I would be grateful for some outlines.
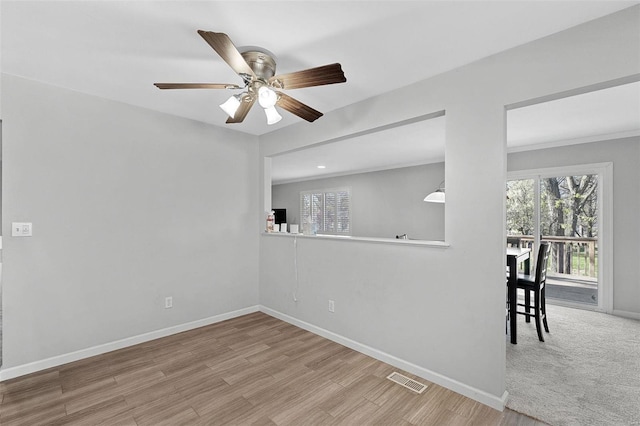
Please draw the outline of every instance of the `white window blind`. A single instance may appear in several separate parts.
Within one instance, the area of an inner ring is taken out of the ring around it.
[[[350,198],[351,192],[349,188],[341,188],[337,189],[333,189],[309,191],[300,192],[300,209],[302,221],[303,232],[310,233],[317,233],[349,235],[351,231],[350,214]]]

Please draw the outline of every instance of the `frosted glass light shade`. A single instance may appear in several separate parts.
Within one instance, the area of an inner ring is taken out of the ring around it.
[[[445,192],[439,189],[431,193],[424,198],[425,203],[426,202],[441,203],[445,203]]]
[[[277,95],[273,90],[265,86],[261,86],[258,91],[258,99],[260,106],[266,109],[274,106],[278,100]]]
[[[274,106],[270,106],[272,107],[266,108],[264,109],[267,119],[267,124],[270,125],[274,124],[278,122],[282,119],[282,117],[277,111]]]
[[[235,114],[237,111],[240,105],[240,96],[236,95],[232,95],[227,101],[220,105],[220,107],[230,118],[234,118]]]

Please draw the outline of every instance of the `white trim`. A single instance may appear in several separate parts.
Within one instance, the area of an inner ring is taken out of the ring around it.
[[[426,240],[418,240],[387,238],[357,237],[346,235],[316,234],[317,235],[294,234],[282,232],[280,233],[276,232],[270,233],[264,232],[260,235],[266,236],[304,238],[312,239],[345,241],[374,243],[381,244],[389,244],[419,246],[446,248],[450,246],[450,244],[444,241]]]
[[[613,310],[613,315],[617,316],[631,319],[640,320],[640,313],[627,311],[617,310]]]
[[[259,311],[258,305],[238,310],[162,329],[80,350],[17,366],[0,370],[0,382],[50,368],[120,349],[201,327],[245,315]]]
[[[512,171],[508,171],[507,176],[507,180],[531,178],[539,175],[545,177],[549,177],[567,174],[598,174],[605,168],[613,164],[611,162],[603,162],[599,163],[593,163],[578,165],[572,165],[553,167],[531,169],[527,169]]]
[[[493,395],[486,392],[470,386],[451,378],[401,359],[371,347],[355,341],[335,333],[261,305],[260,304],[259,310],[264,313],[323,337],[401,369],[416,375],[424,379],[437,384],[500,411],[503,411],[508,397],[508,392],[506,391],[500,396]]]
[[[413,374],[477,401],[497,410],[503,411],[508,397],[507,390],[499,397],[467,385],[456,380],[419,366],[327,330],[289,316],[261,305],[257,305],[199,320],[135,336],[77,351],[18,366],[0,370],[0,382],[94,356],[190,330],[227,320],[259,311],[333,341]]]
[[[272,208],[272,186],[271,182],[272,164],[272,159],[269,157],[264,157],[263,166],[263,181],[264,185],[263,188],[264,194],[263,198],[264,204],[264,213],[270,212]]]
[[[602,178],[598,188],[598,196],[601,201],[598,214],[602,216],[601,227],[602,231],[598,233],[599,268],[598,273],[598,295],[599,305],[606,313],[613,314],[614,294],[613,253],[613,199],[614,195],[613,178],[613,162],[603,163],[598,175]]]
[[[541,178],[562,175],[595,174],[599,175],[598,196],[598,215],[601,220],[600,227],[602,231],[598,233],[598,250],[599,260],[598,281],[598,307],[593,309],[611,314],[613,310],[613,293],[614,289],[613,274],[613,162],[608,162],[586,164],[511,171],[507,173],[507,180],[528,179],[533,179],[537,181]]]

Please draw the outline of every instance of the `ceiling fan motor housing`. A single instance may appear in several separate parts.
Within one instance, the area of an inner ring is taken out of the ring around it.
[[[274,57],[274,55],[264,49],[256,47],[249,47],[242,50],[241,55],[259,79],[266,81],[275,75],[276,69],[276,63]]]

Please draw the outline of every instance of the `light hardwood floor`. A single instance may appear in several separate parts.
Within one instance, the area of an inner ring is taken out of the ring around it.
[[[65,365],[0,383],[0,423],[4,426],[20,425],[101,424],[124,425],[370,425],[542,425],[537,421],[509,410],[502,413],[448,390],[333,342],[262,313],[255,313],[241,317]],[[427,391],[419,395],[385,378],[395,370],[428,385]]]

